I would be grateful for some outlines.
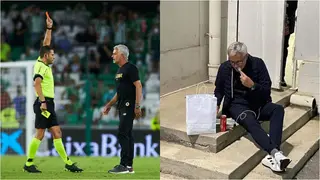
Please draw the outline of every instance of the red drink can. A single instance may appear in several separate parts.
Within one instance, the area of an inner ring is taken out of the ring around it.
[[[225,132],[226,131],[227,123],[227,119],[226,115],[221,115],[220,120],[220,130],[221,132]]]

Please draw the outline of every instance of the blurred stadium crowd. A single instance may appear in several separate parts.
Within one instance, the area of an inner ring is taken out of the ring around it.
[[[155,119],[159,106],[159,94],[160,84],[159,67],[160,55],[159,2],[140,3],[108,2],[71,2],[67,4],[59,2],[50,2],[50,6],[40,2],[35,5],[27,2],[16,4],[12,2],[2,2],[1,15],[1,62],[35,61],[39,55],[40,44],[44,37],[45,27],[45,17],[44,13],[47,9],[54,22],[51,44],[55,49],[55,61],[52,67],[55,80],[55,100],[58,119],[61,124],[76,126],[84,126],[88,113],[92,119],[93,125],[104,126],[118,126],[118,116],[115,107],[110,111],[109,115],[102,115],[102,109],[105,103],[112,98],[115,92],[114,76],[118,68],[112,61],[111,57],[114,44],[126,44],[130,50],[129,60],[139,68],[141,81],[143,86],[143,102],[142,107],[143,117],[135,122],[136,126],[150,126]],[[26,81],[25,68],[1,68],[1,126],[21,126],[25,125],[26,105]],[[89,110],[84,107],[89,95],[91,100],[91,106]],[[86,79],[91,82],[90,91],[86,91],[85,86]]]

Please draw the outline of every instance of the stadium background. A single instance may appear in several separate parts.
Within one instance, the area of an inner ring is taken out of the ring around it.
[[[118,67],[112,63],[111,55],[115,44],[126,44],[130,50],[129,60],[139,68],[141,81],[143,86],[142,118],[134,121],[135,150],[137,156],[158,157],[159,153],[159,130],[152,124],[159,120],[157,114],[159,103],[159,56],[160,52],[159,15],[159,2],[152,2],[30,2],[1,2],[1,63],[8,62],[35,61],[39,54],[40,42],[44,37],[45,27],[45,17],[44,12],[48,11],[54,22],[51,44],[55,49],[55,62],[52,67],[55,80],[55,96],[56,110],[63,134],[63,139],[67,153],[74,156],[90,155],[95,156],[119,156],[119,147],[116,143],[117,126],[119,121],[116,109],[112,108],[109,114],[104,117],[101,113],[104,103],[111,99],[115,93],[114,76]],[[25,141],[26,113],[26,106],[32,106],[26,103],[26,80],[26,73],[24,68],[1,68],[1,155],[25,155],[26,149]],[[52,145],[51,135],[46,133],[47,142],[43,141],[37,156],[57,155]]]

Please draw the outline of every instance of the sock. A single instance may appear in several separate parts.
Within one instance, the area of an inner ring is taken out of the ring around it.
[[[273,149],[270,153],[274,158],[275,153],[276,153],[280,150],[276,149]]]
[[[42,141],[36,138],[33,138],[29,146],[29,150],[28,152],[26,166],[30,166],[33,165],[34,161],[33,163],[33,160],[35,157],[37,151],[41,142]]]
[[[65,163],[66,164],[71,165],[74,163],[68,158],[70,157],[68,157],[63,144],[62,141],[62,139],[60,138],[58,139],[54,139],[54,146],[59,155]]]

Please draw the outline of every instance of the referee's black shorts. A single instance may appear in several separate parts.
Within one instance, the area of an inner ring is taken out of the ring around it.
[[[34,103],[33,106],[34,111],[35,115],[35,128],[38,129],[43,129],[50,128],[53,126],[57,126],[59,125],[57,119],[55,111],[55,107],[54,100],[53,98],[47,98],[46,96],[45,100],[46,98],[47,111],[48,111],[52,114],[47,118],[41,114],[42,112],[40,108],[41,104],[40,100],[37,98]]]

